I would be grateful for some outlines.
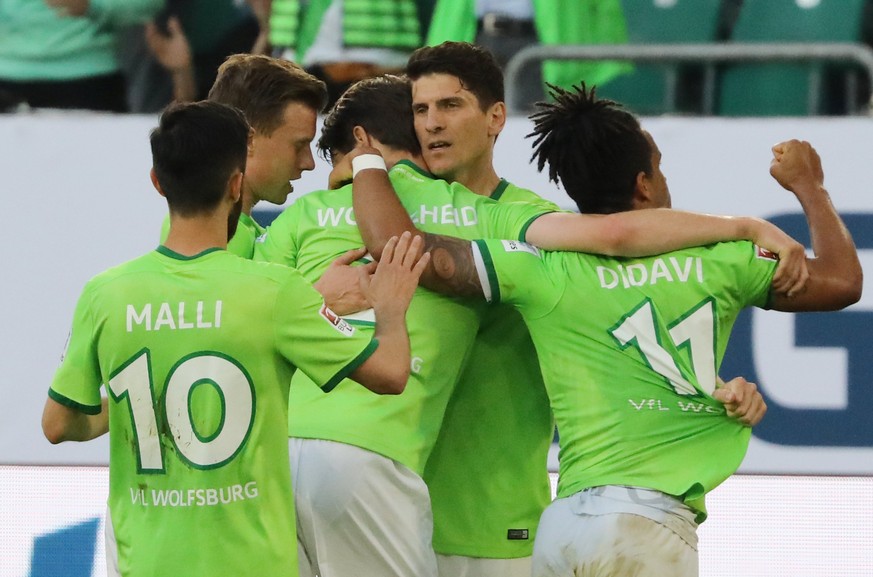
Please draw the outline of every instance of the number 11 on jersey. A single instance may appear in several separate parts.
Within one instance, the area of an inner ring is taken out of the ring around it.
[[[714,303],[712,299],[708,298],[682,315],[667,328],[666,335],[661,327],[666,325],[657,322],[656,313],[650,299],[644,301],[608,332],[619,344],[623,350],[632,345],[638,350],[650,368],[669,381],[678,395],[695,395],[701,392],[711,395],[716,387]],[[699,389],[683,375],[673,354],[665,348],[663,343],[668,343],[676,353],[683,348],[689,349],[694,379],[699,383]]]

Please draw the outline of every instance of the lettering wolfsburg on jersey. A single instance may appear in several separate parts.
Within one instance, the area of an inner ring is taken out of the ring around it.
[[[416,225],[435,225],[476,226],[478,222],[476,207],[472,206],[455,207],[449,204],[445,204],[441,206],[430,206],[421,204],[419,210],[410,212],[411,218]],[[353,226],[357,225],[352,207],[329,207],[317,209],[317,221],[320,227]]]

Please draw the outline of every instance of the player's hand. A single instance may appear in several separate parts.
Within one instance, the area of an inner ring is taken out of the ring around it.
[[[371,306],[362,288],[362,280],[368,280],[376,269],[377,263],[373,261],[363,265],[351,266],[354,262],[364,257],[368,251],[364,247],[350,250],[334,260],[314,286],[323,297],[326,304],[331,310],[340,315],[347,315],[367,309]]]
[[[758,224],[753,240],[760,247],[775,254],[780,259],[770,287],[777,293],[786,295],[790,297],[802,292],[809,278],[805,247],[773,224],[763,220],[757,220]]]
[[[353,174],[350,154],[334,154],[332,158],[332,169],[328,178],[328,189],[334,190],[351,183]]]
[[[767,410],[766,404],[755,383],[750,382],[742,377],[737,377],[721,385],[714,391],[713,397],[723,403],[728,416],[748,426],[755,426],[762,420]]]
[[[167,35],[163,34],[153,21],[145,24],[145,39],[150,51],[161,66],[171,73],[177,73],[191,69],[193,61],[191,49],[180,22],[176,16],[170,16],[167,21]]]
[[[381,152],[370,145],[370,138],[361,127],[355,126],[356,146],[347,154],[335,154],[332,159],[333,167],[329,177],[328,187],[332,190],[339,188],[351,182],[353,178],[352,159],[363,154],[373,154],[381,156]]]
[[[423,238],[417,235],[413,237],[407,230],[399,237],[391,237],[383,250],[381,258],[374,274],[369,279],[361,279],[362,289],[378,316],[383,317],[393,314],[405,316],[406,311],[417,286],[419,278],[430,260],[430,253],[423,253]]]
[[[821,161],[819,155],[809,142],[797,140],[789,140],[778,144],[772,147],[773,159],[770,165],[770,174],[782,187],[797,194],[823,189],[824,176]]]

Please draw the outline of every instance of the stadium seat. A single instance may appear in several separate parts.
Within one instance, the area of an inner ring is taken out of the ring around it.
[[[774,63],[770,64],[738,64],[725,67],[720,78],[719,113],[726,116],[802,116],[810,114],[826,114],[840,105],[827,90],[826,80],[836,80],[845,84],[846,74],[857,74],[848,67],[810,63]],[[862,19],[866,0],[744,0],[731,35],[732,40],[738,42],[857,42],[862,41]],[[816,70],[820,73],[818,83],[809,73]]]
[[[628,41],[632,44],[714,42],[717,38],[722,0],[621,0],[628,31]],[[687,96],[679,88],[679,79],[688,73],[688,67],[674,64],[636,64],[633,72],[616,78],[598,88],[598,96],[614,99],[625,104],[635,113],[645,115],[682,111],[683,107],[695,107],[693,102],[689,103]],[[672,99],[671,93],[677,97]]]

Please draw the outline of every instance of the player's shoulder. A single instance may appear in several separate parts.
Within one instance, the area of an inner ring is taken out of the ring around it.
[[[251,298],[258,294],[257,298],[269,300],[279,293],[291,287],[296,290],[303,286],[311,286],[297,269],[280,263],[246,259],[234,254],[225,253],[212,264],[210,273],[214,276],[215,281],[236,294],[247,295]]]
[[[283,208],[273,221],[273,223],[280,222],[283,220],[295,218],[300,213],[305,211],[312,206],[325,204],[331,196],[336,194],[337,190],[330,190],[324,189],[309,192],[294,199],[292,203]]]
[[[92,277],[86,285],[86,287],[95,288],[112,282],[118,279],[134,273],[143,272],[159,268],[159,263],[155,257],[159,252],[155,250],[137,257],[110,267]]]
[[[395,163],[389,171],[389,178],[393,183],[409,181],[421,184],[440,180],[434,175],[410,160],[406,159],[402,159]]]
[[[561,210],[558,205],[546,199],[532,190],[520,187],[502,178],[500,183],[491,196],[492,199],[502,202],[519,202],[536,204],[555,211]]]
[[[735,240],[716,243],[702,247],[693,247],[685,250],[701,252],[707,254],[712,258],[716,258],[731,261],[743,261],[758,260],[774,262],[778,261],[777,255],[759,246],[748,240]]]
[[[237,272],[255,277],[271,280],[278,283],[282,283],[291,278],[302,278],[301,273],[297,269],[278,263],[241,258],[236,255],[227,255],[237,257],[231,261],[229,258],[226,265],[228,272]]]
[[[335,207],[351,206],[352,198],[351,186],[347,185],[338,189],[330,190],[318,190],[307,193],[295,199],[293,203],[285,207],[267,227],[266,232],[279,230],[294,229],[302,222],[317,218],[320,213]]]

